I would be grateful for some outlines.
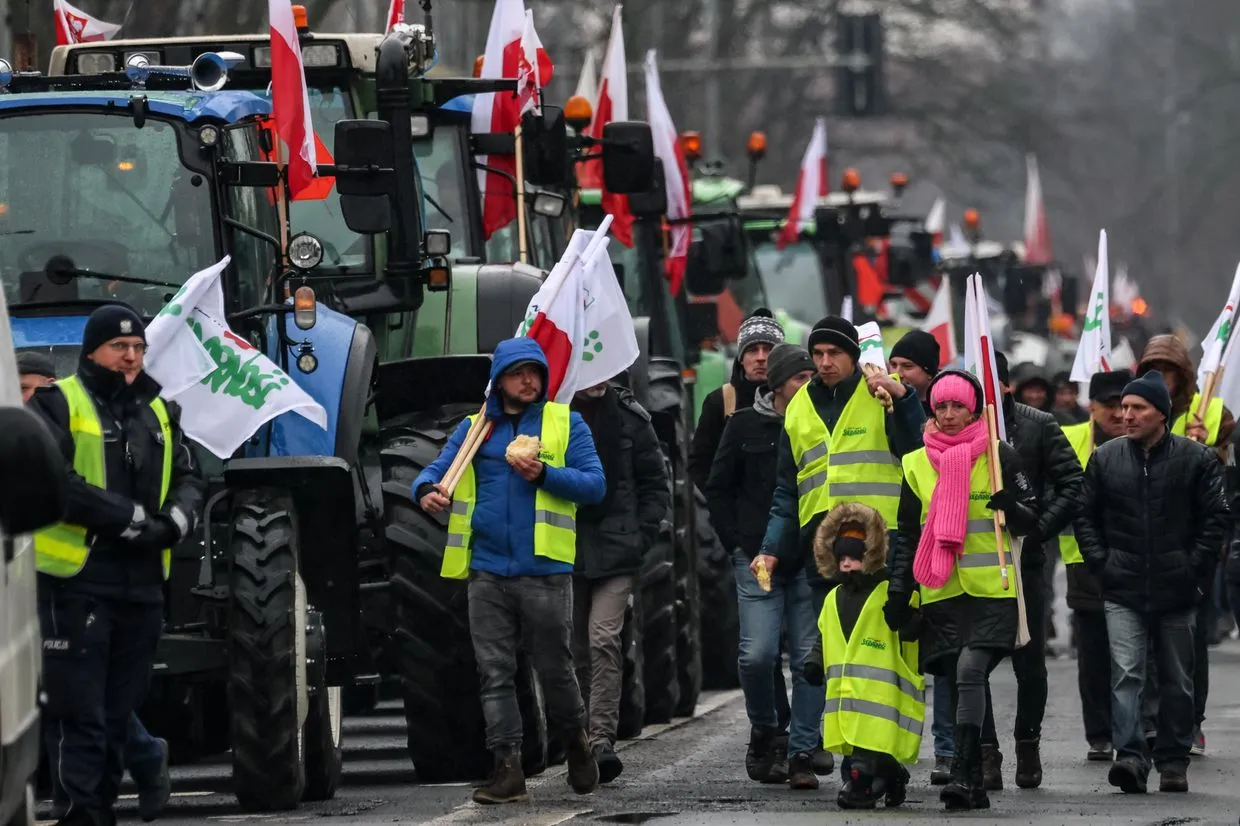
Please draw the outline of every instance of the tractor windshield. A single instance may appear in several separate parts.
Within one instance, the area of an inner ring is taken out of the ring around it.
[[[425,200],[423,211],[427,229],[448,230],[452,238],[450,257],[454,259],[474,254],[469,252],[472,230],[469,207],[465,199],[466,175],[474,176],[473,170],[468,170],[462,148],[466,139],[466,123],[437,123],[433,135],[429,140],[414,140],[414,152]],[[470,176],[469,183],[474,185],[474,179]]]
[[[139,130],[130,114],[62,110],[48,113],[26,110],[0,116],[0,277],[9,305],[80,300],[125,300],[146,316],[155,316],[185,279],[217,260],[212,221],[211,189],[204,177],[183,165],[178,144],[178,127],[151,116]]]
[[[807,241],[798,241],[779,251],[772,240],[755,241],[754,247],[760,279],[773,307],[785,309],[792,318],[811,326],[828,314],[823,289],[819,258],[811,243]]]

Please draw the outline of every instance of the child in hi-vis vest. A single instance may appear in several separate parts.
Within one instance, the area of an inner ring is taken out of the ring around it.
[[[820,641],[805,664],[806,679],[816,685],[825,685],[824,749],[845,755],[841,768],[843,785],[836,801],[844,809],[873,809],[881,797],[888,808],[904,803],[909,774],[901,763],[916,763],[925,721],[924,680],[919,670],[916,635],[920,613],[914,610],[908,623],[897,632],[889,628],[883,613],[888,591],[886,568],[888,535],[886,523],[876,510],[860,503],[847,503],[833,508],[819,526],[814,545],[816,563],[824,578],[836,584],[825,600],[819,619]]]

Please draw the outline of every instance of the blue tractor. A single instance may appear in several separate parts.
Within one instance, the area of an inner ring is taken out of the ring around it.
[[[384,552],[382,532],[372,528],[382,503],[361,469],[365,423],[373,413],[377,357],[375,338],[368,326],[317,301],[307,279],[323,254],[323,243],[308,233],[283,243],[275,188],[281,184],[268,129],[269,101],[249,92],[220,91],[236,55],[208,52],[186,67],[130,66],[126,72],[54,79],[0,65],[0,274],[16,347],[50,353],[64,376],[75,370],[85,319],[99,305],[124,300],[149,319],[158,313],[190,275],[230,254],[231,262],[223,275],[227,317],[234,333],[265,353],[327,411],[326,431],[291,413],[265,424],[226,462],[203,456],[212,484],[201,535],[175,549],[153,697],[164,715],[187,714],[207,752],[231,748],[235,794],[245,810],[285,809],[333,795],[341,775],[341,688],[374,669],[362,629],[359,559]],[[355,233],[385,236],[389,277],[374,289],[394,307],[415,312],[435,269],[447,264],[433,254],[444,237],[422,233],[421,202],[396,181],[416,180],[408,117],[387,119],[342,120],[334,125],[335,164],[319,170],[336,178],[344,220]]]

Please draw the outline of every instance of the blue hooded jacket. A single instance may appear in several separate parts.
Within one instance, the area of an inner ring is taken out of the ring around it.
[[[472,523],[471,569],[506,577],[570,574],[574,566],[534,555],[534,521],[536,484],[527,481],[511,468],[505,456],[508,444],[519,434],[540,437],[546,385],[544,380],[543,396],[525,410],[514,428],[511,417],[503,413],[498,391],[487,400],[487,417],[495,422],[491,435],[481,447],[472,463],[477,485],[477,498]],[[579,413],[570,414],[570,437],[563,468],[546,467],[540,485],[549,493],[580,505],[598,504],[605,497],[606,481],[591,432]],[[534,340],[522,337],[501,341],[493,355],[491,381],[494,388],[503,372],[519,362],[533,361],[542,365],[545,378],[548,364],[542,350]],[[421,473],[413,483],[415,494],[423,484],[437,484],[447,472],[469,429],[468,421],[461,421],[438,458]]]

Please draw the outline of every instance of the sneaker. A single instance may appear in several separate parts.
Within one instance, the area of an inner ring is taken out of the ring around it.
[[[930,776],[931,784],[937,786],[945,785],[950,782],[952,769],[952,757],[941,755],[935,755],[935,763]]]
[[[820,784],[817,776],[814,772],[812,757],[807,753],[801,752],[789,757],[789,786],[795,790],[817,790]]]
[[[599,743],[594,746],[592,750],[599,772],[599,784],[606,784],[617,778],[622,773],[623,764],[610,743]]]
[[[1200,726],[1196,726],[1194,730],[1193,742],[1189,753],[1194,756],[1205,756],[1206,752],[1206,738]]]
[[[1184,793],[1188,792],[1188,783],[1186,773],[1182,771],[1173,769],[1162,770],[1160,777],[1160,782],[1159,791],[1166,793]]]
[[[1146,774],[1141,767],[1129,760],[1116,760],[1111,766],[1108,776],[1108,783],[1127,794],[1142,794],[1146,792]]]
[[[1090,743],[1087,757],[1087,761],[1108,762],[1113,761],[1114,753],[1112,744],[1108,741],[1098,741]]]

